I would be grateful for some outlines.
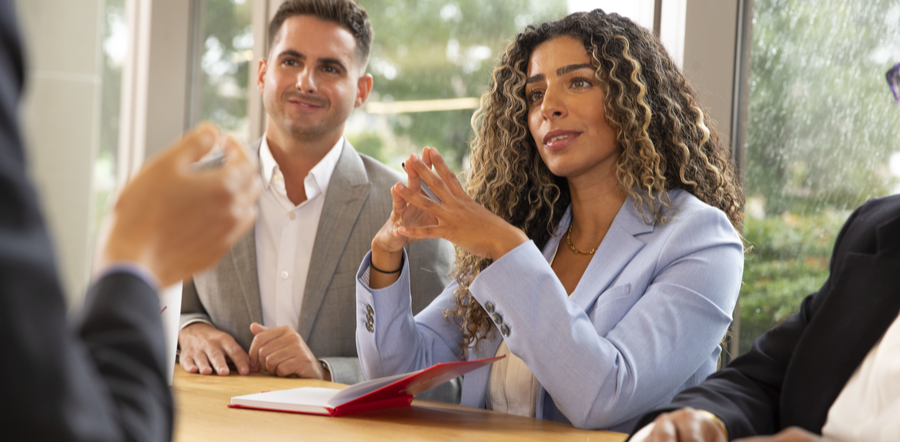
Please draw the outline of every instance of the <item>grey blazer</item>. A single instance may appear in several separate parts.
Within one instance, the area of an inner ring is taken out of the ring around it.
[[[330,367],[334,382],[353,384],[365,379],[358,361],[355,336],[356,326],[356,274],[359,264],[370,249],[372,239],[391,213],[392,201],[390,190],[392,185],[405,180],[401,175],[368,156],[358,154],[346,140],[328,187],[316,237],[297,330],[315,356],[326,361]],[[249,328],[252,322],[262,323],[255,237],[255,229],[251,229],[212,269],[195,275],[184,283],[181,316],[181,326],[197,321],[207,322],[232,336],[247,351],[254,337]],[[411,274],[413,314],[430,304],[449,282],[449,271],[453,258],[452,244],[442,240],[423,240],[407,246]],[[250,147],[257,157],[261,143],[260,139]]]

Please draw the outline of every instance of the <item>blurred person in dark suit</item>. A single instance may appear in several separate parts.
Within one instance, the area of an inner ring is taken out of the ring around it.
[[[58,441],[69,440],[170,440],[172,435],[173,403],[166,379],[166,359],[157,288],[171,284],[211,265],[254,223],[260,185],[256,179],[256,166],[233,139],[223,142],[226,160],[219,169],[199,171],[190,166],[213,148],[220,134],[212,124],[199,127],[149,162],[122,191],[109,219],[107,236],[98,248],[97,273],[88,291],[84,307],[75,319],[69,322],[48,234],[40,213],[38,199],[26,175],[24,152],[16,117],[24,78],[22,57],[12,0],[0,0],[0,331],[6,349],[0,369],[0,439]],[[182,216],[190,209],[195,214],[189,218]]]

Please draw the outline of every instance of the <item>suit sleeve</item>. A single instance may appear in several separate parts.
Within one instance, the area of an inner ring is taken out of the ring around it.
[[[450,280],[449,274],[453,258],[453,247],[449,242],[442,240],[424,240],[412,244],[408,247],[409,251],[406,255],[402,278],[408,278],[407,282],[410,292],[406,299],[410,304],[409,308],[412,315],[424,309],[442,292]],[[321,358],[328,364],[334,382],[349,384],[361,382],[368,379],[359,358],[341,357]],[[459,393],[457,384],[438,387],[438,391],[429,392],[428,398],[452,402],[458,402]],[[368,257],[364,260],[368,268]]]
[[[198,292],[193,279],[188,279],[183,282],[182,296],[182,300],[179,330],[188,325],[198,322],[202,322],[214,326],[211,319],[200,301]]]
[[[830,276],[819,292],[806,297],[801,304],[800,311],[757,339],[750,350],[730,363],[727,367],[712,375],[698,386],[685,390],[676,396],[670,404],[646,414],[634,427],[635,432],[651,422],[660,414],[687,407],[709,411],[721,419],[726,426],[730,439],[777,433],[781,427],[779,422],[781,393],[786,370],[797,346],[823,297],[830,292],[831,282]],[[856,211],[845,224],[837,238],[830,266],[831,276],[839,264],[840,249],[854,222],[863,208]]]
[[[57,275],[50,241],[38,209],[37,198],[26,177],[23,151],[17,127],[16,114],[23,79],[22,62],[11,0],[0,0],[0,333],[4,338],[4,363],[0,365],[0,421],[4,440],[144,440],[153,441],[170,440],[172,433],[172,402],[165,375],[165,348],[158,299],[153,288],[136,275],[113,272],[91,288],[81,318],[73,329],[66,317],[66,306]]]

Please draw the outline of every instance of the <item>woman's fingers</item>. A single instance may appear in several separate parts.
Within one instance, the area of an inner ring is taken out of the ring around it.
[[[431,172],[422,160],[415,156],[414,155],[406,165],[407,169],[414,169],[420,179],[428,185],[438,198],[444,201],[452,195],[447,188],[447,187],[440,177]]]
[[[446,228],[440,226],[406,227],[402,226],[397,229],[399,233],[409,238],[417,240],[421,239],[444,238]]]
[[[468,196],[463,189],[456,175],[447,165],[437,149],[428,147],[424,148],[428,151],[427,159],[429,161],[425,164],[429,165],[433,164],[434,168],[445,184],[453,195],[459,198]],[[423,156],[423,161],[424,163],[427,157]]]
[[[439,213],[442,213],[442,205],[425,196],[420,192],[414,192],[409,188],[398,183],[392,190],[396,189],[397,194],[406,202],[415,206],[427,213],[437,218]]]

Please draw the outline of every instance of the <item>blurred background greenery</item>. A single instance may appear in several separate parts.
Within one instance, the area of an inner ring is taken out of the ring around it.
[[[740,352],[747,351],[755,338],[799,309],[802,298],[818,289],[826,281],[831,250],[838,231],[852,210],[870,198],[897,193],[900,174],[900,111],[893,103],[883,74],[900,59],[900,0],[755,0],[754,7],[748,125],[747,129],[745,193],[748,199],[744,236],[754,248],[746,255],[741,302],[740,325]]]

